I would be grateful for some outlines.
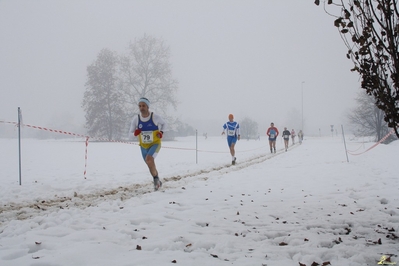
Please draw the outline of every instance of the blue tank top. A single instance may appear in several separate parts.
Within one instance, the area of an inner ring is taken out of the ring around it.
[[[271,131],[270,129],[269,135],[270,133],[269,138],[272,139],[276,138],[276,132],[273,128]]]
[[[158,126],[154,124],[153,119],[153,113],[151,113],[150,118],[149,120],[145,122],[140,120],[140,115],[138,115],[138,128],[143,131],[153,131],[158,130]]]
[[[151,116],[149,120],[145,122],[140,120],[140,116],[138,114],[138,127],[141,131],[141,133],[139,136],[139,140],[140,146],[147,149],[153,145],[155,144],[159,144],[161,143],[161,139],[156,135],[159,131],[159,130],[158,126],[154,124],[153,119],[153,113],[151,113]]]

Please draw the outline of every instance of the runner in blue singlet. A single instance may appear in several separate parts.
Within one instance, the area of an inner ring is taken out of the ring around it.
[[[153,177],[154,187],[155,192],[163,185],[159,178],[157,169],[155,163],[155,159],[157,155],[161,148],[161,141],[163,136],[163,132],[166,127],[166,123],[160,116],[149,111],[150,103],[147,98],[143,97],[139,99],[138,105],[140,114],[134,117],[131,123],[129,132],[138,138],[140,145],[142,156],[149,169],[150,172]]]
[[[230,151],[230,153],[232,157],[232,164],[234,165],[236,161],[235,152],[235,144],[239,139],[240,141],[240,130],[239,123],[235,122],[234,120],[234,116],[230,113],[228,117],[229,119],[230,120],[223,125],[223,130],[222,135],[226,134],[227,136],[227,140]]]

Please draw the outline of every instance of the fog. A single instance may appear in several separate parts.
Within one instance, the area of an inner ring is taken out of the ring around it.
[[[179,81],[179,89],[176,95],[180,103],[174,114],[197,129],[199,133],[220,133],[229,113],[233,113],[238,122],[245,117],[249,117],[257,122],[262,136],[272,121],[280,130],[284,127],[301,129],[303,113],[304,133],[311,135],[330,135],[330,124],[338,128],[346,123],[346,112],[354,106],[354,101],[360,85],[358,75],[351,72],[352,64],[345,56],[347,50],[333,24],[334,19],[326,14],[321,6],[314,6],[313,1],[215,0],[172,0],[120,1],[112,0],[73,1],[43,0],[39,1],[3,0],[0,4],[0,90],[0,120],[17,121],[17,108],[21,107],[24,123],[42,126],[55,127],[68,131],[81,127],[85,122],[83,110],[81,106],[86,80],[86,67],[95,61],[100,49],[108,48],[121,54],[126,52],[129,42],[146,34],[163,39],[170,48],[173,77]]]

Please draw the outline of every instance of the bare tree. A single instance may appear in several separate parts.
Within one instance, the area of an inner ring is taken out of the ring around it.
[[[251,139],[249,138],[254,138],[258,137],[259,132],[258,130],[258,126],[257,122],[254,121],[248,117],[246,117],[240,121],[240,129],[241,137],[244,138]]]
[[[357,106],[348,114],[348,118],[355,130],[354,134],[357,136],[375,136],[375,140],[378,141],[382,139],[389,131],[387,124],[384,120],[384,112],[375,105],[373,97],[368,95],[363,91],[358,93],[358,97],[356,98]]]
[[[171,123],[168,128],[168,132],[167,137],[169,137],[168,141],[169,140],[172,139],[176,136],[177,137],[194,136],[196,131],[193,127],[186,123],[180,120],[179,118],[167,117],[166,119],[171,122]]]
[[[108,49],[102,49],[98,55],[96,61],[87,67],[87,76],[86,89],[84,95],[82,106],[85,110],[86,126],[90,135],[98,137],[105,137],[109,139],[118,139],[124,135],[125,131],[126,118],[121,94],[117,87],[117,76],[118,56],[113,52]]]
[[[353,61],[354,67],[351,71],[358,72],[362,79],[361,86],[375,101],[376,106],[384,112],[384,119],[387,123],[389,127],[394,128],[396,135],[399,137],[398,129],[399,123],[399,21],[398,0],[329,0],[323,1],[325,11],[331,15],[336,17],[334,24],[337,28],[341,37],[348,49],[347,58]],[[315,4],[320,5],[320,0],[316,0]]]
[[[129,45],[129,52],[127,56],[122,56],[120,66],[120,85],[125,95],[125,100],[128,105],[129,115],[138,111],[137,105],[139,97],[146,97],[151,100],[151,104],[156,106],[161,110],[166,113],[168,107],[176,108],[177,102],[175,95],[178,87],[178,82],[172,76],[171,65],[169,61],[170,57],[170,49],[166,46],[162,40],[150,36],[144,35],[144,37],[137,39]]]

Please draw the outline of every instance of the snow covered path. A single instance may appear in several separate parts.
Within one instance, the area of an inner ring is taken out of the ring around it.
[[[242,141],[237,144],[239,164],[228,167],[229,155],[225,153],[208,153],[201,155],[198,165],[182,151],[164,148],[157,159],[157,164],[165,182],[162,192],[152,192],[146,168],[135,148],[99,143],[89,145],[89,158],[88,179],[83,179],[74,168],[82,161],[71,159],[71,164],[64,167],[63,158],[50,158],[45,152],[36,154],[29,171],[36,173],[20,187],[6,175],[2,184],[0,240],[0,265],[169,265],[173,263],[181,265],[299,265],[377,265],[383,255],[391,256],[391,261],[399,261],[399,196],[398,167],[395,159],[399,143],[380,146],[363,155],[351,158],[347,164],[342,140],[327,138],[308,138],[303,144],[274,156],[256,148],[266,145],[266,141]],[[82,143],[64,145],[59,142],[32,141],[25,146],[46,149],[63,146],[66,158],[72,158]],[[204,150],[215,151],[228,149],[224,139],[212,138],[200,143]],[[51,164],[59,164],[50,170],[40,162],[52,159]],[[118,157],[111,165],[103,164],[117,153]],[[138,163],[133,170],[126,167],[132,160]],[[348,148],[356,148],[360,143],[348,143]],[[51,204],[50,199],[60,199]]]

